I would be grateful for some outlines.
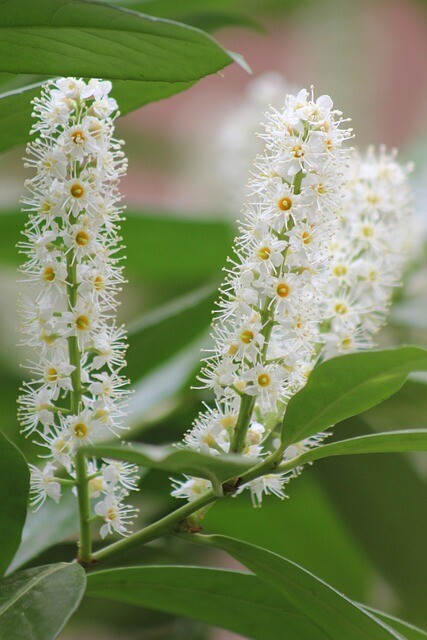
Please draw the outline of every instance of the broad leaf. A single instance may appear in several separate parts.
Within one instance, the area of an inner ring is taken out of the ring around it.
[[[69,618],[78,606],[84,594],[86,579],[84,570],[77,564],[66,564],[62,563],[29,569],[13,574],[0,582],[0,637],[9,640],[53,640],[57,637]]]
[[[114,79],[114,95],[123,114],[153,101],[173,95],[190,87],[202,77],[216,72],[235,60],[244,65],[238,56],[227,52],[207,34],[192,27],[101,4],[76,0],[0,0],[0,70],[9,74],[34,74],[67,76],[100,77]],[[40,91],[40,85],[35,84],[36,77],[25,86],[17,89],[14,85],[21,85],[21,80],[11,81],[0,96],[0,120],[2,127],[0,150],[28,140],[31,118],[31,101]]]
[[[216,503],[214,508],[209,509],[203,520],[204,533],[220,534],[237,538],[285,556],[296,563],[300,564],[354,599],[366,600],[370,597],[377,570],[349,528],[340,517],[327,493],[316,479],[317,468],[314,472],[306,470],[298,480],[289,484],[287,490],[290,499],[283,503],[274,497],[264,498],[261,511],[252,507],[248,492],[244,492],[238,499],[226,498]],[[321,522],[321,527],[313,527],[313,522]],[[345,562],[337,562],[336,558],[345,558]]]
[[[383,453],[396,453],[416,451],[427,451],[427,430],[406,430],[386,433],[371,434],[323,445],[302,454],[297,458],[298,464],[304,464],[327,457],[336,456],[360,454]]]
[[[142,606],[177,615],[190,618],[227,629],[255,640],[270,640],[283,637],[283,632],[286,628],[286,640],[327,640],[328,636],[322,633],[315,624],[303,616],[300,611],[278,593],[264,584],[254,575],[222,570],[180,566],[168,567],[159,566],[155,567],[136,567],[103,571],[88,576],[88,596],[95,596]]]
[[[345,419],[358,414],[380,403],[401,388],[410,372],[427,370],[427,351],[417,347],[403,347],[403,348],[352,354],[338,357],[322,363],[314,368],[305,387],[290,399],[283,424],[282,438],[285,443],[294,443],[326,429]]]
[[[12,560],[19,546],[26,517],[29,485],[29,471],[28,466],[24,458],[17,448],[0,432],[0,551],[0,575],[2,575]]]
[[[109,458],[128,461],[140,466],[162,470],[174,473],[183,473],[198,477],[209,479],[220,492],[220,485],[227,480],[242,474],[257,463],[257,459],[234,455],[223,455],[211,456],[187,449],[179,449],[169,446],[156,446],[133,443],[126,447],[103,445],[97,445],[93,447],[84,447],[84,451],[89,455],[105,458]]]
[[[22,542],[8,570],[8,574],[18,569],[50,547],[78,532],[77,499],[70,491],[66,491],[58,504],[48,499],[44,505],[36,512],[30,510],[23,531]]]
[[[217,42],[199,30],[180,24],[97,3],[90,3],[79,0],[20,0],[19,4],[12,0],[1,0],[0,5],[0,71],[12,73],[44,74],[66,76],[100,77],[123,80],[134,80],[144,82],[193,82],[210,73],[214,73],[232,62],[232,58]]]
[[[329,585],[298,565],[283,557],[259,547],[237,540],[223,536],[201,536],[197,534],[191,537],[195,541],[224,550],[255,573],[258,577],[270,587],[276,589],[322,632],[319,638],[325,637],[332,640],[389,640],[394,637],[403,640],[401,636],[379,621],[355,603]]]
[[[408,455],[379,455],[373,456],[350,456],[330,458],[327,462],[315,466],[313,472],[321,481],[341,518],[399,600],[402,615],[422,625],[427,625],[427,555],[425,543],[425,524],[427,520],[426,480],[415,468]],[[358,417],[347,421],[341,427],[351,436],[362,435],[369,431],[369,426]]]

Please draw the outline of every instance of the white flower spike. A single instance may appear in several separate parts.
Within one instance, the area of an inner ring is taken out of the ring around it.
[[[35,99],[33,116],[37,119],[31,132],[38,137],[28,145],[26,165],[36,172],[26,184],[30,195],[23,199],[24,209],[29,215],[20,249],[28,259],[21,269],[24,282],[28,282],[34,292],[32,297],[21,301],[23,344],[35,349],[38,359],[28,364],[34,378],[23,385],[19,413],[24,433],[39,435],[36,439],[51,460],[42,471],[32,466],[33,504],[39,508],[48,496],[58,503],[62,487],[54,473],[69,475],[69,483],[77,476],[74,457],[80,445],[94,443],[99,436],[120,431],[127,412],[127,380],[121,373],[125,363],[126,333],[114,320],[118,294],[124,281],[117,252],[120,248],[119,224],[122,219],[118,181],[127,169],[121,141],[114,139],[114,119],[118,114],[116,101],[109,96],[112,83],[95,80],[85,81],[74,78],[63,78],[45,84],[40,99]],[[116,532],[124,536],[136,511],[122,503],[126,495],[137,488],[137,470],[134,466],[106,461],[99,466],[88,464],[87,471],[92,499],[102,498],[94,507],[94,512],[104,519],[100,535]]]

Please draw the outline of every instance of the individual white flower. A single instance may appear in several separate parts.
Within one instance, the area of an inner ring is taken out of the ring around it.
[[[31,505],[36,511],[45,503],[47,496],[58,503],[61,497],[61,485],[55,478],[56,467],[51,462],[45,465],[44,469],[40,469],[33,465],[29,465],[31,473],[30,484]]]
[[[203,478],[195,478],[187,476],[184,476],[185,480],[172,479],[173,488],[171,495],[176,498],[186,499],[191,502],[201,497],[213,487],[210,481]]]
[[[113,493],[108,492],[103,500],[97,503],[94,509],[96,514],[104,519],[105,523],[100,529],[100,534],[103,539],[109,534],[116,533],[125,536],[129,534],[129,526],[137,515],[138,510],[122,503],[119,497]]]

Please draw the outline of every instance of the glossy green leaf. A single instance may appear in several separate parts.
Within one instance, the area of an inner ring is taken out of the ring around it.
[[[337,456],[316,464],[312,471],[322,484],[341,519],[368,556],[382,578],[391,588],[400,608],[401,615],[421,626],[427,626],[427,552],[425,542],[427,507],[425,477],[417,471],[409,455],[398,455],[378,454],[374,456]],[[340,425],[341,430],[351,437],[369,433],[369,426],[359,416]],[[306,468],[304,474],[311,472]]]
[[[273,496],[264,498],[261,510],[252,508],[249,492],[245,492],[237,499],[230,497],[220,501],[206,513],[203,522],[204,533],[220,534],[237,538],[285,556],[291,560],[303,566],[348,595],[351,599],[366,600],[371,596],[374,577],[377,570],[349,528],[343,521],[330,498],[316,478],[317,467],[312,469],[306,468],[300,478],[287,486],[286,491],[290,499],[282,502]],[[345,562],[337,562],[335,558],[345,558]],[[320,527],[313,527],[313,522],[321,523]]]
[[[97,3],[90,3],[79,0],[22,0],[18,3],[13,0],[0,0],[0,71],[11,73],[21,73],[92,77],[149,82],[193,82],[208,74],[216,72],[232,62],[232,58],[217,42],[199,30],[180,24]]]
[[[19,546],[26,517],[29,485],[29,468],[20,451],[0,432],[0,563],[0,575],[2,575],[12,560]]]
[[[285,443],[296,442],[329,428],[342,420],[358,414],[380,403],[401,388],[410,372],[427,370],[427,350],[415,347],[403,347],[398,349],[358,353],[337,357],[322,363],[314,368],[305,387],[292,397],[288,405],[283,425],[282,438]]]
[[[359,605],[385,623],[396,631],[404,636],[405,640],[427,640],[427,632],[393,616],[391,616],[385,613],[364,605]]]
[[[47,500],[43,506],[36,512],[29,510],[22,536],[22,542],[7,572],[15,571],[37,556],[45,550],[78,532],[77,498],[69,491],[65,491],[58,504],[51,500]]]
[[[184,566],[165,567],[161,566],[153,567],[148,566],[102,571],[88,576],[88,596],[96,596],[151,608],[161,611],[194,619],[230,630],[256,640],[270,640],[281,637],[286,628],[286,640],[327,640],[328,636],[322,633],[315,624],[301,615],[300,611],[278,593],[264,584],[254,575],[231,571]]]
[[[196,534],[189,538],[195,541],[224,550],[255,573],[259,579],[282,594],[305,617],[319,629],[319,638],[327,638],[331,640],[388,640],[393,638],[402,640],[402,636],[393,631],[344,595],[303,568],[287,559],[264,549],[235,539],[217,535],[203,536]]]
[[[84,594],[86,579],[84,570],[77,564],[69,564],[60,563],[25,570],[11,575],[0,582],[0,637],[5,640],[53,640],[57,637],[69,618],[77,608]]]
[[[41,74],[45,76],[66,76],[101,77],[115,80],[114,95],[123,114],[150,102],[171,96],[190,87],[201,78],[217,71],[234,61],[244,65],[239,56],[227,52],[207,34],[192,27],[103,4],[73,0],[0,0],[0,71],[9,74]],[[0,119],[1,125],[0,150],[28,140],[31,121],[31,100],[41,92],[35,75],[25,87],[16,88],[22,81],[10,81],[0,96]]]
[[[83,447],[86,453],[97,457],[117,459],[131,462],[139,466],[167,471],[174,473],[182,473],[211,480],[212,484],[220,491],[220,484],[227,480],[242,474],[257,463],[258,459],[234,455],[222,455],[212,456],[188,449],[180,449],[169,446],[155,446],[136,443],[130,443],[126,447],[103,445],[97,445],[93,447]]]
[[[327,457],[360,454],[383,453],[397,453],[415,451],[427,451],[427,430],[411,430],[382,433],[370,434],[342,441],[338,441],[324,445],[301,454],[297,459],[298,463],[304,464]]]

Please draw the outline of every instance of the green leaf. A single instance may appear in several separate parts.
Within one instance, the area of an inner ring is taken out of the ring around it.
[[[214,486],[220,491],[220,485],[225,481],[242,474],[258,463],[258,459],[234,455],[223,455],[211,456],[187,449],[180,449],[169,446],[156,446],[133,443],[126,447],[103,445],[97,445],[93,447],[84,447],[84,451],[91,456],[129,461],[140,466],[162,470],[175,473],[182,473],[211,480]]]
[[[2,575],[12,560],[20,544],[22,531],[26,518],[29,484],[29,468],[20,451],[0,432],[0,562],[0,575]]]
[[[416,347],[403,347],[396,349],[358,353],[341,356],[322,363],[314,368],[305,387],[291,398],[287,408],[283,425],[282,438],[286,444],[297,442],[326,429],[345,419],[358,414],[380,403],[401,388],[410,372],[427,370],[427,351]]]
[[[186,617],[224,628],[256,640],[270,640],[283,637],[283,632],[286,628],[286,640],[327,640],[328,636],[322,633],[315,624],[303,616],[293,605],[274,590],[265,585],[253,575],[223,570],[180,566],[168,567],[135,567],[97,572],[88,576],[88,596],[95,596],[146,607],[168,613]]]
[[[313,472],[321,481],[342,520],[363,548],[378,572],[390,587],[397,598],[403,615],[424,627],[427,623],[427,555],[425,541],[425,524],[427,520],[427,508],[425,478],[415,469],[408,455],[379,455],[373,456],[351,456],[330,458],[326,463],[315,466]],[[365,434],[370,427],[358,416],[347,421],[341,427],[354,436]]]
[[[396,631],[404,636],[405,640],[426,640],[427,636],[426,632],[410,624],[395,617],[367,606],[365,605],[360,605],[362,608],[371,613],[377,618],[385,623]]]
[[[427,451],[427,430],[408,430],[374,434],[370,434],[342,441],[338,441],[324,445],[301,454],[297,459],[299,463],[304,464],[327,457],[347,455],[379,453],[397,453],[415,451]]]
[[[208,74],[216,72],[232,62],[232,58],[217,42],[201,31],[184,25],[101,4],[84,2],[80,0],[20,0],[19,4],[12,0],[1,0],[0,5],[0,71],[11,73],[23,73],[68,76],[97,77],[145,82],[194,82]]]
[[[71,491],[65,491],[58,505],[51,500],[47,500],[43,506],[36,512],[30,510],[23,531],[22,542],[9,568],[8,573],[15,571],[50,547],[70,537],[78,531],[78,524],[77,501]]]
[[[393,631],[384,624],[379,622],[368,612],[329,585],[298,565],[279,555],[247,543],[223,536],[202,536],[195,534],[188,539],[224,550],[255,573],[259,579],[279,592],[319,629],[319,638],[326,638],[332,640],[388,640],[395,638],[402,640],[401,636]]]
[[[306,470],[297,481],[289,484],[287,489],[290,499],[284,503],[273,497],[264,499],[261,511],[252,507],[250,497],[246,491],[237,499],[229,497],[216,503],[214,508],[209,509],[203,520],[204,533],[220,534],[241,539],[252,544],[264,547],[302,565],[314,574],[328,582],[354,599],[367,600],[372,593],[373,579],[377,571],[349,528],[339,516],[330,498],[315,477],[317,469],[313,472]],[[321,523],[321,527],[313,527],[313,522]],[[345,558],[345,562],[337,562],[335,558]]]
[[[66,76],[101,77],[114,80],[114,95],[123,114],[150,102],[168,97],[186,89],[205,76],[218,71],[234,61],[244,67],[244,62],[236,55],[225,51],[219,44],[207,34],[189,26],[98,3],[86,2],[79,0],[0,0],[0,72],[6,72],[8,81],[13,74],[33,74],[34,80],[17,89],[13,85],[21,84],[20,79],[11,81],[0,96],[0,120],[2,132],[0,151],[28,140],[31,123],[31,100],[41,92],[37,74],[44,76]]]
[[[86,580],[84,570],[77,564],[69,564],[61,563],[30,569],[16,573],[4,579],[0,584],[0,637],[9,640],[53,640],[57,637],[69,618],[78,606],[84,593]]]

